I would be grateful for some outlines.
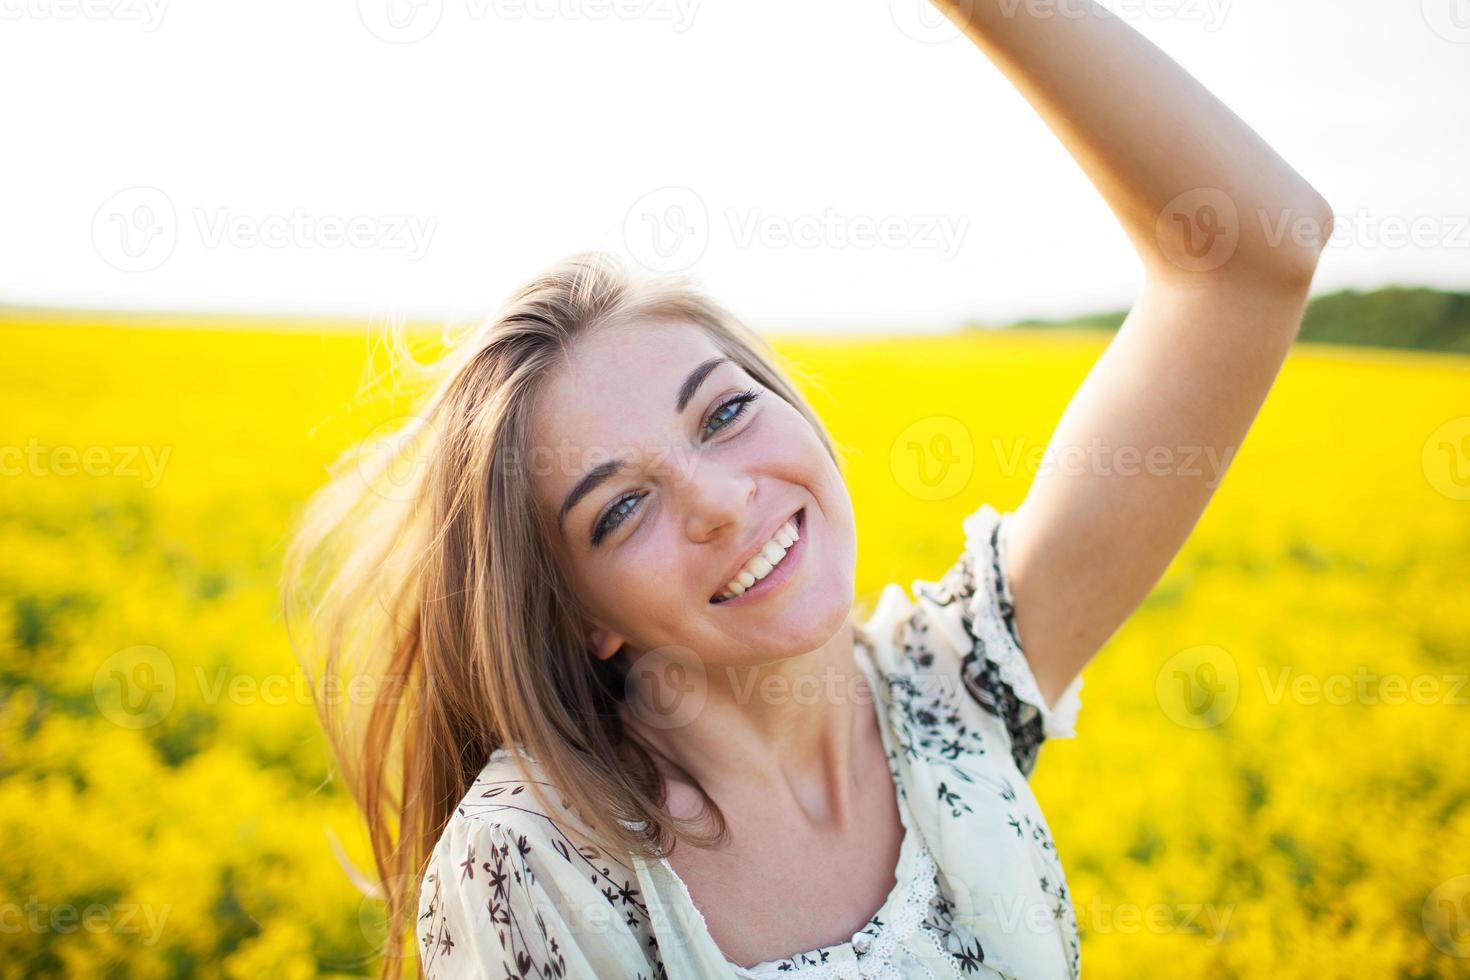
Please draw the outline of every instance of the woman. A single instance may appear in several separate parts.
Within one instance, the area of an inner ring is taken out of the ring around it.
[[[1044,737],[1072,735],[1083,666],[1149,592],[1198,519],[1220,477],[1197,461],[1229,459],[1241,442],[1295,337],[1331,213],[1323,198],[1218,101],[1132,29],[1090,2],[1059,11],[1030,4],[942,2],[940,7],[1007,74],[1062,140],[1122,222],[1148,272],[1142,296],[1061,417],[1049,452],[1099,444],[1119,450],[1099,466],[1042,467],[1020,506],[1005,514],[984,502],[965,521],[962,553],[937,580],[888,586],[866,622],[852,618],[856,534],[838,455],[822,424],[758,338],[681,280],[634,281],[599,254],[580,255],[537,278],[445,362],[445,375],[388,455],[344,473],[314,501],[291,556],[291,594],[310,580],[319,590],[310,612],[325,659],[322,680],[379,678],[364,718],[340,718],[323,697],[323,718],[369,825],[393,929],[383,975],[397,975],[407,939],[428,976],[1079,976],[1079,935],[1058,853],[1027,780]],[[1271,229],[1305,224],[1319,233],[1272,238]]]

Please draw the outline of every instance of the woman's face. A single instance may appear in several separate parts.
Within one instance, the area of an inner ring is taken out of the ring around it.
[[[597,657],[613,656],[626,642],[630,656],[662,649],[677,660],[692,652],[705,665],[754,665],[803,654],[819,648],[839,631],[852,608],[856,551],[854,520],[847,488],[813,428],[797,410],[726,359],[700,328],[683,322],[607,326],[584,337],[571,349],[569,362],[545,383],[536,406],[530,469],[538,504],[548,519],[559,564],[594,621],[589,641]],[[773,532],[800,511],[799,541],[763,580],[737,600],[713,603]]]

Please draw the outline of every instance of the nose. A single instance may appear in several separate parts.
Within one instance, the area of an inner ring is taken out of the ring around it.
[[[753,477],[743,472],[704,467],[688,481],[685,488],[686,532],[690,540],[700,543],[716,539],[721,535],[737,531],[752,512],[752,503],[757,493],[757,484]]]

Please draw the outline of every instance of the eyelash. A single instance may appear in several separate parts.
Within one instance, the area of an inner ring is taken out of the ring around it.
[[[748,389],[721,403],[706,420],[706,426],[723,411],[733,405],[739,406],[735,414],[724,420],[719,429],[726,428],[743,418],[760,394],[756,389]],[[600,543],[603,538],[621,525],[631,511],[625,512],[623,517],[612,523],[608,521],[622,504],[640,499],[643,494],[631,494],[614,501],[600,517],[596,526],[592,541],[594,546]]]

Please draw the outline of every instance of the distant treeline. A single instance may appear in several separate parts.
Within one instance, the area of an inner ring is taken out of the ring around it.
[[[1366,292],[1349,289],[1314,297],[1309,302],[1300,336],[1303,341],[1470,353],[1470,292],[1454,292],[1418,287],[1388,287]],[[1016,327],[1053,327],[1115,330],[1123,323],[1127,310],[1094,314],[1062,320],[1025,320],[1012,325]]]

